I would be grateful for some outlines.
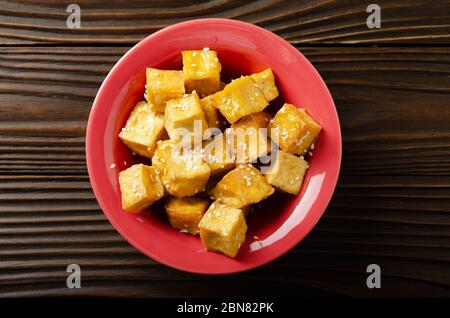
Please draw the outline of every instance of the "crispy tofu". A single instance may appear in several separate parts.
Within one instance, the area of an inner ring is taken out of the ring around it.
[[[269,124],[269,133],[272,139],[279,144],[281,150],[298,155],[304,155],[315,141],[320,133],[321,129],[320,125],[310,116],[306,112],[304,109],[297,109],[294,105],[286,103],[276,114],[272,121]]]
[[[225,135],[221,134],[212,138],[211,140],[205,141],[203,143],[203,153],[205,160],[208,164],[210,168],[211,172],[211,176],[220,176],[227,172],[235,167],[233,149],[226,146],[226,139]]]
[[[168,100],[181,97],[185,94],[184,76],[182,71],[168,70],[160,70],[152,68],[146,68],[146,99],[149,103],[154,105],[156,110],[160,112],[165,112],[165,104]]]
[[[261,72],[252,74],[251,76],[258,86],[258,87],[263,93],[265,97],[268,101],[271,101],[278,97],[279,93],[277,87],[275,83],[275,79],[271,68],[268,68]]]
[[[164,115],[155,111],[154,106],[145,102],[139,102],[134,108],[129,117],[125,125],[122,129],[119,135],[120,139],[126,144],[131,151],[145,157],[149,158],[153,157],[153,153],[156,148],[156,144],[159,140],[168,138],[164,126]]]
[[[208,128],[204,113],[201,106],[200,100],[196,92],[191,93],[182,97],[170,100],[166,103],[165,120],[164,125],[167,132],[171,139],[177,139],[180,135],[177,133],[182,133],[184,128],[186,133],[190,133],[191,137],[194,137],[194,133],[201,135],[196,137],[201,141],[203,136],[203,132]]]
[[[193,196],[204,191],[206,185],[210,175],[210,169],[207,163],[204,162],[201,153],[194,149],[187,152],[182,151],[181,143],[177,143],[171,140],[159,142],[152,159],[152,163],[160,176],[165,189],[170,194],[177,197]]]
[[[210,204],[209,198],[197,197],[187,197],[183,198],[171,197],[165,202],[165,209],[168,216],[169,221],[172,226],[180,231],[189,233],[196,236],[199,232],[198,224],[207,210]]]
[[[259,112],[253,114],[247,115],[231,126],[232,130],[227,130],[226,133],[234,133],[234,146],[236,157],[236,163],[255,163],[259,157],[267,155],[271,149],[271,143],[268,137],[267,130],[262,130],[262,128],[266,128],[272,116],[265,112]]]
[[[205,118],[209,128],[213,127],[219,129],[223,129],[224,123],[224,119],[220,112],[214,105],[214,103],[212,98],[213,94],[209,96],[205,97],[200,100],[202,109],[205,115]]]
[[[199,225],[200,231],[200,237],[203,244],[208,250],[219,252],[231,257],[235,257],[237,254],[242,244],[245,240],[245,236],[247,231],[247,227],[244,215],[241,209],[228,206],[216,201],[217,202],[213,202],[201,220]]]
[[[218,200],[224,204],[235,207],[240,208],[248,206],[248,205],[260,202],[274,193],[274,189],[268,184],[264,176],[262,176],[258,169],[249,164],[245,165],[241,165],[226,174],[223,178],[210,193],[215,200]]]
[[[278,190],[296,195],[300,192],[301,187],[308,164],[306,161],[292,154],[284,152],[280,150],[277,154],[275,161],[267,170],[265,175],[267,182]]]
[[[221,91],[217,93],[212,97],[215,107],[217,107],[229,123],[234,123],[244,116],[261,111],[269,104],[263,93],[253,79],[249,76],[245,76],[234,80],[230,83]]]
[[[128,212],[139,212],[153,204],[156,201],[160,199],[164,196],[164,189],[161,180],[153,167],[142,164],[137,164],[119,173],[119,183],[121,191],[122,203],[123,209]]]
[[[214,93],[220,90],[220,79],[221,65],[216,52],[208,49],[202,50],[192,50],[182,51],[183,70],[185,79],[185,86],[188,93],[195,91],[202,97],[204,97]]]

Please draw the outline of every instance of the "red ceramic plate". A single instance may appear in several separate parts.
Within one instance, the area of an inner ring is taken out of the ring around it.
[[[106,216],[122,236],[140,251],[159,262],[184,271],[209,274],[233,273],[255,268],[275,259],[297,245],[313,228],[325,210],[332,196],[338,177],[341,158],[341,137],[338,116],[330,93],[316,70],[298,50],[276,35],[262,28],[242,22],[224,19],[200,19],[173,25],[153,34],[140,42],[123,56],[110,72],[98,92],[91,111],[87,128],[86,153],[90,179],[97,199]],[[134,105],[143,98],[145,79],[145,68],[149,66],[164,69],[181,69],[181,50],[198,49],[208,47],[218,52],[225,78],[231,78],[260,71],[269,67],[274,71],[280,95],[274,103],[280,105],[285,101],[304,108],[322,125],[323,129],[317,142],[301,192],[298,196],[276,194],[265,201],[249,217],[247,238],[235,260],[213,252],[207,252],[202,246],[199,238],[181,233],[171,227],[165,217],[162,203],[157,203],[148,210],[139,214],[124,213],[121,207],[118,173],[141,159],[133,156],[117,137]]]

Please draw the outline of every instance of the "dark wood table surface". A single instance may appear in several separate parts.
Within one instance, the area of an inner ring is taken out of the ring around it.
[[[0,296],[144,296],[155,297],[272,295],[309,296],[415,297],[450,296],[450,1],[278,1],[272,0],[251,1],[235,0],[103,1],[75,0],[81,6],[81,29],[66,29],[66,6],[73,1],[26,0],[28,1],[0,1]],[[343,140],[343,159],[340,179],[333,200],[319,223],[306,239],[290,252],[273,262],[256,270],[230,276],[205,276],[184,273],[156,263],[137,251],[114,230],[99,208],[91,189],[86,169],[84,144],[87,118],[96,92],[111,67],[130,47],[149,34],[173,23],[201,17],[220,17],[237,19],[257,24],[285,38],[302,52],[320,72],[333,95],[341,121]],[[73,262],[82,267],[82,289],[66,288],[66,266]],[[382,272],[382,289],[368,289],[366,267],[371,263],[380,264]],[[373,2],[381,6],[381,29],[368,29],[366,6]]]

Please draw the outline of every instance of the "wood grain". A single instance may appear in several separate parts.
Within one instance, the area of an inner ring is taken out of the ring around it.
[[[112,65],[129,47],[59,47],[0,47],[0,297],[55,295],[180,297],[198,296],[238,296],[242,295],[301,296],[450,296],[450,124],[449,94],[450,90],[450,47],[336,47],[298,46],[320,72],[332,92],[342,123],[344,157],[341,176],[336,193],[324,217],[310,235],[291,252],[262,268],[238,275],[209,277],[183,273],[158,264],[139,253],[118,235],[101,212],[91,191],[85,164],[84,137],[88,113],[99,85]],[[282,19],[281,14],[289,2],[284,2],[278,11],[267,9],[276,2],[260,1],[258,10],[251,6],[232,10],[240,1],[214,1],[197,4],[186,1],[183,19],[199,12],[230,14],[235,13],[271,26],[281,32],[300,32],[294,21],[299,14],[310,19],[333,2],[305,2]],[[20,12],[14,3],[0,10],[0,14],[15,15],[38,22],[53,23],[60,14],[48,9],[52,4],[46,1],[33,7],[28,0]],[[131,4],[127,10],[104,10],[101,4],[89,12],[93,25],[99,16],[109,19],[120,16],[124,25],[140,22],[146,12]],[[365,285],[367,264],[380,264],[383,271],[383,289],[370,291]],[[65,287],[66,266],[72,263],[80,264],[83,270],[82,289],[70,290]],[[170,23],[181,2],[169,1],[170,12],[163,7],[154,9],[152,23]],[[119,37],[122,31],[101,29],[85,38],[95,42],[106,34],[110,43],[117,43],[111,35]],[[45,40],[43,32],[33,28],[28,33]],[[349,34],[344,39],[357,39]],[[352,5],[344,11],[352,12]],[[23,43],[16,38],[12,43]],[[77,39],[69,36],[65,41]]]
[[[448,97],[450,90],[450,49],[446,47],[428,48],[424,54],[424,48],[332,48],[298,47],[310,59],[326,81],[336,102],[342,125],[344,145],[343,175],[450,175],[450,135]],[[85,174],[84,151],[84,134],[86,122],[92,101],[102,80],[114,63],[127,49],[122,47],[74,48],[0,48],[0,95],[3,102],[0,112],[0,172],[30,173]],[[52,165],[43,165],[39,158],[50,161]]]
[[[369,30],[366,25],[366,4],[359,1],[246,1],[236,0],[188,1],[77,1],[82,10],[82,29],[66,29],[66,4],[47,0],[0,2],[0,296],[131,296],[166,297],[214,296],[264,295],[269,296],[329,296],[344,295],[373,297],[386,296],[417,297],[450,296],[450,110],[449,106],[450,80],[450,6],[448,1],[377,1],[382,10],[382,29]],[[118,235],[101,212],[91,191],[85,164],[84,137],[89,110],[99,86],[111,67],[130,46],[149,34],[173,23],[201,17],[227,17],[255,23],[280,35],[295,45],[310,59],[326,81],[336,102],[342,125],[344,155],[341,176],[335,195],[324,217],[310,235],[292,251],[274,262],[256,270],[238,275],[209,277],[183,273],[158,264],[139,253]],[[66,266],[72,263],[80,264],[83,270],[82,289],[70,290],[65,287]],[[382,290],[370,290],[365,285],[367,264],[381,264],[383,276]]]
[[[450,10],[447,1],[430,1],[412,0],[390,1],[384,0],[375,2],[382,8],[382,24],[380,29],[369,29],[366,24],[367,15],[366,7],[373,2],[324,0],[289,1],[277,0],[255,0],[251,1],[235,0],[188,1],[180,0],[158,1],[106,1],[77,0],[81,10],[81,29],[68,29],[66,25],[67,16],[66,3],[36,0],[19,1],[0,2],[0,43],[5,45],[60,44],[92,45],[105,44],[134,44],[149,34],[174,23],[193,19],[210,17],[238,19],[256,24],[268,29],[296,44],[366,44],[419,43],[450,44]]]

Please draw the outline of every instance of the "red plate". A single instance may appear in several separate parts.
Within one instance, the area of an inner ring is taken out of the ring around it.
[[[139,250],[156,261],[181,270],[198,273],[216,274],[231,273],[252,269],[273,260],[288,251],[301,241],[313,228],[325,210],[332,196],[338,177],[341,158],[341,137],[338,116],[331,96],[324,82],[309,61],[290,44],[271,32],[251,24],[227,19],[202,19],[176,24],[153,34],[140,42],[123,56],[113,68],[103,83],[95,99],[90,115],[87,129],[86,148],[87,163],[90,179],[97,199],[106,216],[122,236]],[[161,202],[156,204],[147,211],[137,214],[124,213],[121,207],[118,173],[141,159],[133,156],[117,137],[134,105],[143,98],[145,79],[145,68],[149,66],[166,69],[181,69],[181,50],[200,49],[206,47],[217,51],[223,67],[223,75],[227,78],[253,73],[270,67],[274,72],[281,95],[274,103],[288,102],[306,109],[324,127],[317,142],[301,192],[298,196],[276,194],[268,199],[248,217],[249,228],[246,241],[235,259],[212,252],[207,252],[202,246],[199,238],[181,233],[171,227],[165,217]]]

